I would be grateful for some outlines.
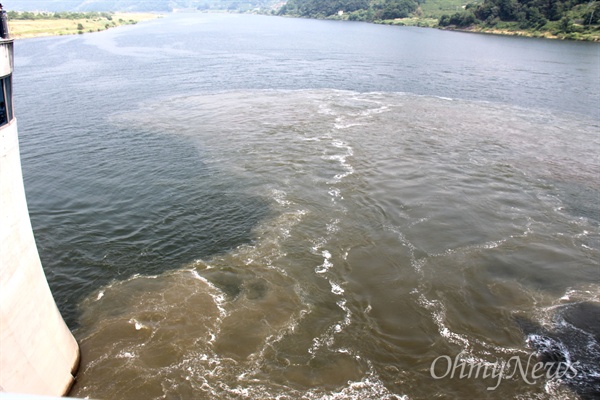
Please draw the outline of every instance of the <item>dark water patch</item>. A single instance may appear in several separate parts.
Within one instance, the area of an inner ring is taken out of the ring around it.
[[[596,342],[600,343],[600,304],[590,303],[580,303],[574,305],[566,306],[564,311],[562,317],[567,323],[591,335],[595,338]]]
[[[517,318],[516,321],[525,335],[527,345],[536,351],[537,358],[545,364],[548,376],[556,378],[576,393],[583,399],[597,399],[600,395],[600,304],[589,302],[561,305],[554,310],[551,326],[547,327],[525,318]]]
[[[90,151],[80,168],[69,160],[46,171],[48,178],[45,184],[35,186],[27,192],[32,208],[31,218],[42,261],[52,290],[61,294],[56,300],[70,327],[77,325],[77,304],[91,292],[113,280],[125,279],[135,274],[153,275],[177,268],[194,260],[225,252],[252,240],[252,229],[270,213],[266,199],[248,193],[240,182],[229,176],[217,177],[222,173],[206,165],[199,150],[182,139],[169,140],[142,132],[128,132],[119,138],[96,145],[98,151]],[[26,178],[38,172],[30,166],[24,168]],[[45,212],[35,212],[40,201],[46,203]]]

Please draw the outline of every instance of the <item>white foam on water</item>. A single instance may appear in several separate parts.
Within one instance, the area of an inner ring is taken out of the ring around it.
[[[344,118],[339,117],[334,124],[334,129],[338,130],[342,130],[357,126],[361,126],[365,124],[357,122],[344,122]]]
[[[354,149],[347,143],[339,139],[334,139],[331,141],[331,145],[337,148],[345,150],[344,154],[339,154],[329,155],[324,157],[325,159],[337,161],[341,167],[345,170],[345,172],[334,175],[334,179],[332,181],[328,181],[328,184],[334,184],[338,183],[345,178],[355,173],[355,170],[352,165],[348,161],[348,157],[354,156]]]
[[[352,323],[352,312],[347,305],[347,301],[344,297],[335,302],[337,306],[344,311],[344,319],[329,326],[319,337],[313,338],[313,344],[308,352],[314,357],[320,348],[325,347],[333,352],[338,350],[333,348],[335,341],[335,335],[340,333]],[[333,287],[335,284],[330,281],[332,288],[332,292],[340,297],[343,293],[343,288],[340,293],[334,293]]]
[[[147,328],[147,326],[146,326],[135,319],[130,319],[129,322],[130,323],[134,325],[135,329],[139,331],[140,330],[143,328]]]
[[[585,302],[600,303],[600,286],[593,283],[576,288],[567,288],[564,294],[556,298],[548,299],[547,296],[542,296],[535,302],[533,310],[529,310],[533,315],[534,320],[545,328],[550,329],[557,324],[566,323],[556,312],[567,306]]]
[[[205,283],[210,289],[210,294],[219,312],[221,319],[226,317],[228,314],[224,306],[226,301],[225,294],[219,289],[211,282],[199,274],[197,270],[193,269],[189,269],[185,271],[190,272],[193,278],[201,281]]]
[[[287,194],[285,191],[277,189],[273,189],[271,192],[271,197],[280,205],[286,206],[291,204],[291,202],[287,200],[286,199]]]
[[[125,351],[123,351],[116,355],[117,358],[123,358],[132,359],[136,357],[136,355],[131,352]]]
[[[208,270],[213,269],[214,267],[200,259],[197,259],[192,262],[193,267],[194,266],[199,266],[201,265],[203,269]]]
[[[413,227],[419,224],[426,222],[430,220],[430,217],[421,217],[423,218],[419,218],[412,221],[408,224],[408,227]]]
[[[313,245],[310,249],[311,253],[316,255],[320,255],[319,249],[323,247],[325,245],[326,241],[326,239],[322,237],[315,241],[313,241]]]
[[[328,191],[331,197],[331,201],[334,202],[339,198],[339,199],[343,199],[342,195],[341,197],[341,193],[340,189],[334,188]]]
[[[600,303],[600,285],[594,284],[589,285],[577,288],[569,288],[565,291],[564,295],[558,299],[570,302],[579,301],[589,301],[593,302]]]
[[[352,318],[352,313],[348,306],[347,305],[347,301],[346,299],[342,299],[336,302],[336,303],[345,313],[344,319],[341,326],[345,327],[350,325],[352,321],[351,316]]]
[[[471,344],[468,338],[453,332],[445,325],[445,321],[446,309],[442,302],[438,300],[428,300],[423,293],[419,293],[419,304],[420,304],[431,312],[433,319],[438,329],[438,334],[453,343],[460,346],[463,350],[467,351],[471,349]]]
[[[389,391],[378,376],[374,371],[373,367],[369,364],[369,370],[362,379],[355,381],[348,381],[343,387],[336,390],[330,390],[317,388],[313,388],[308,390],[300,390],[289,387],[278,385],[268,386],[261,384],[259,380],[249,379],[246,374],[239,375],[240,379],[240,385],[236,386],[230,386],[223,383],[219,384],[214,387],[206,382],[202,389],[209,392],[215,398],[268,399],[279,399],[283,400],[296,399],[321,400],[409,400],[408,396],[395,394]],[[247,383],[243,387],[241,383]]]
[[[431,254],[430,257],[442,257],[447,255],[456,254],[466,254],[483,249],[487,250],[492,249],[498,248],[507,243],[508,239],[500,239],[477,244],[469,245],[456,248],[446,249],[443,253],[439,254]],[[512,237],[516,237],[518,236],[510,236]]]
[[[339,285],[330,280],[329,282],[331,286],[331,291],[332,293],[337,295],[341,295],[344,293],[344,289]]]
[[[324,157],[325,159],[330,160],[338,161],[339,163],[343,165],[345,163],[347,155],[337,154],[333,155],[329,155]]]
[[[327,224],[326,229],[329,234],[334,233],[338,231],[339,230],[339,226],[340,220],[338,219],[334,219],[333,221]]]
[[[565,389],[563,384],[559,380],[553,379],[547,381],[544,385],[544,392],[551,396],[552,400],[569,400],[573,399],[573,395],[570,391]]]
[[[323,264],[320,265],[315,268],[315,272],[319,274],[322,274],[328,271],[333,265],[330,260],[332,256],[330,252],[324,249],[321,253],[324,259]],[[315,246],[313,248],[315,251],[319,248]]]
[[[335,181],[333,182],[336,183],[351,175],[355,172],[354,168],[348,165],[347,170],[347,172],[340,174],[336,174],[334,177]]]

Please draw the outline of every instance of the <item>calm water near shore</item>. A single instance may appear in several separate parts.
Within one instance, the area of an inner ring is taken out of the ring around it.
[[[82,346],[82,364],[72,396],[105,399],[212,399],[216,398],[345,399],[513,398],[566,399],[591,398],[600,391],[600,264],[600,44],[493,36],[346,22],[307,20],[245,15],[174,14],[158,20],[93,34],[20,40],[15,45],[15,101],[29,209],[41,258],[58,305]],[[559,379],[551,372],[536,380],[521,374],[490,377],[445,374],[448,360],[466,360],[464,365],[492,367],[511,360],[534,361],[551,357],[576,371]]]

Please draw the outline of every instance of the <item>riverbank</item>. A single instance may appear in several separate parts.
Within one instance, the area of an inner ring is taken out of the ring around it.
[[[561,40],[587,41],[596,42],[600,42],[600,31],[584,32],[573,31],[568,33],[545,30],[528,30],[518,29],[517,23],[503,23],[507,27],[499,28],[492,28],[480,25],[473,25],[465,27],[450,26],[444,27],[439,25],[439,18],[414,16],[412,17],[391,19],[385,20],[361,21],[375,24],[401,26],[410,26],[428,28],[435,28],[443,30],[496,35],[528,37]],[[345,15],[336,15],[325,18],[316,18],[316,19],[353,21]],[[288,16],[294,18],[304,18],[296,16]]]
[[[54,36],[89,33],[101,31],[115,27],[125,25],[132,25],[137,23],[162,17],[162,14],[154,13],[126,13],[119,12],[106,16],[100,16],[93,18],[61,19],[9,20],[9,26],[11,37],[17,39],[47,36]]]
[[[467,32],[487,34],[511,36],[516,36],[551,39],[562,40],[589,41],[594,42],[600,42],[600,32],[586,32],[582,33],[578,32],[562,33],[555,33],[551,31],[542,31],[530,30],[491,28],[474,25],[474,26],[464,28],[448,27],[444,28],[439,26],[440,29],[460,31],[461,32]]]
[[[600,42],[600,32],[582,32],[556,33],[551,31],[525,30],[519,29],[515,27],[499,28],[492,28],[478,25],[474,25],[462,28],[454,26],[443,27],[438,25],[438,20],[434,18],[418,17],[410,17],[408,18],[402,18],[391,20],[379,20],[373,21],[373,23],[380,24],[402,26],[412,26],[464,32],[487,34],[511,36],[515,36],[550,39]]]
[[[316,0],[289,0],[276,14],[297,17],[338,20],[360,21],[388,25],[429,27],[468,32],[565,40],[600,42],[600,1],[574,5],[563,0],[558,0],[560,4],[554,12],[539,4],[527,4],[525,0],[515,0],[507,3],[502,0],[476,0],[469,2],[465,0],[428,0],[424,2],[415,0],[389,0],[383,5],[371,0],[360,7],[351,0],[339,0],[334,6],[329,2],[320,3]]]

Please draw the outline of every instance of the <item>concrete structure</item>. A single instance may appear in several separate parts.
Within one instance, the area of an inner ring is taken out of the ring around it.
[[[23,184],[18,139],[17,122],[13,114],[12,95],[13,43],[2,27],[0,19],[0,73],[0,392],[26,393],[40,395],[62,396],[67,393],[74,381],[73,375],[79,363],[79,350],[78,345],[61,316],[49,288],[39,257],[29,217]]]

